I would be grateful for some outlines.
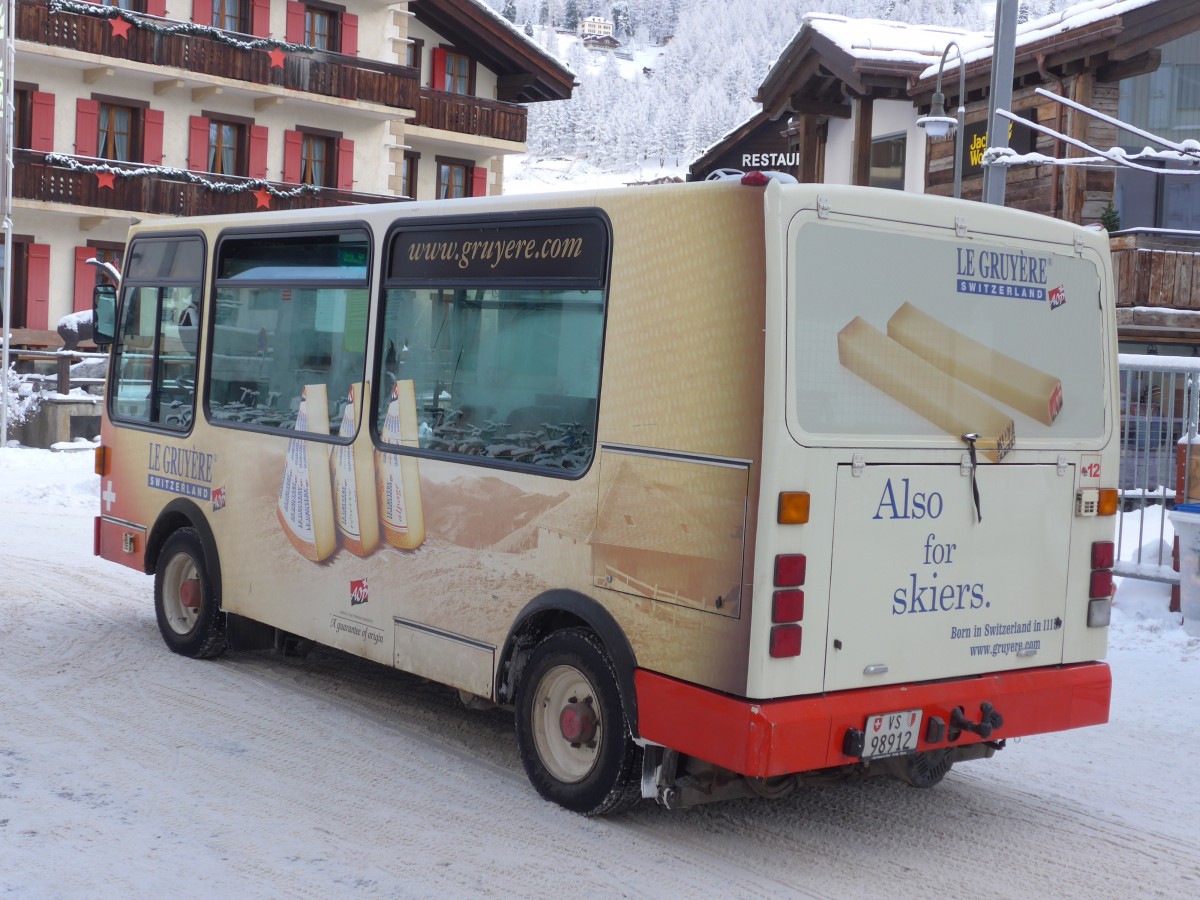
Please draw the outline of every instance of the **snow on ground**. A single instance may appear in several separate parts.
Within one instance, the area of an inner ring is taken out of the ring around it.
[[[992,760],[959,765],[935,790],[921,791],[884,781],[806,788],[781,801],[749,800],[671,812],[646,803],[620,819],[586,820],[541,801],[523,777],[506,713],[469,711],[438,686],[331,651],[315,651],[306,660],[242,653],[203,663],[170,654],[156,631],[149,578],[92,556],[92,517],[100,505],[91,454],[11,448],[0,450],[0,895],[19,898],[238,897],[706,896],[1104,898],[1200,896],[1200,780],[1193,757],[1200,740],[1200,639],[1189,637],[1167,607],[1166,587],[1127,580],[1119,589],[1110,638],[1114,691],[1109,725],[1015,740]]]

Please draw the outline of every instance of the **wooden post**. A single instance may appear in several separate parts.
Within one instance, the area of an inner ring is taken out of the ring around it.
[[[870,184],[870,172],[872,151],[873,99],[867,96],[858,99],[856,105],[854,160],[852,184],[865,186]]]
[[[1067,166],[1062,182],[1063,196],[1062,211],[1064,220],[1077,224],[1081,222],[1086,186],[1086,171],[1076,166]],[[1092,89],[1094,76],[1091,71],[1084,71],[1076,76],[1071,87],[1072,100],[1082,105],[1090,107],[1092,100]],[[1080,140],[1086,140],[1090,117],[1070,108],[1067,112],[1067,136]],[[1083,151],[1077,148],[1068,146],[1068,156],[1083,156]]]
[[[64,395],[69,394],[70,388],[70,368],[74,358],[70,354],[64,353],[59,353],[57,357],[57,393]]]

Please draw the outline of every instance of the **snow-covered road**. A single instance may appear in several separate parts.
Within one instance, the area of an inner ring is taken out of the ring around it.
[[[91,556],[92,523],[98,489],[88,455],[0,449],[0,895],[19,897],[190,897],[598,896],[1179,897],[1200,895],[1200,782],[1194,757],[1200,745],[1200,640],[1189,638],[1172,619],[1119,608],[1112,636],[1114,720],[1107,726],[1016,741],[993,760],[961,765],[931,792],[883,781],[805,789],[781,801],[737,801],[673,813],[647,804],[619,819],[587,820],[541,801],[525,780],[514,746],[510,715],[467,710],[444,688],[330,651],[316,651],[304,660],[245,653],[203,663],[172,655],[162,643],[153,618],[150,579]]]

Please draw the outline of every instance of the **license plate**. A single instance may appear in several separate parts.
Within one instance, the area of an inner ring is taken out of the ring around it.
[[[868,717],[865,725],[863,759],[874,759],[903,754],[916,751],[923,713],[920,709],[904,711],[878,714]]]

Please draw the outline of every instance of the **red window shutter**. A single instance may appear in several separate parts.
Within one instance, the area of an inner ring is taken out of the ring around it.
[[[29,244],[27,252],[27,277],[26,322],[27,328],[45,330],[49,328],[49,292],[50,270],[50,245]]]
[[[189,119],[188,170],[206,172],[208,167],[209,131],[209,121],[206,117],[192,116]]]
[[[263,37],[267,37],[269,33],[270,0],[253,0],[251,22],[251,32],[254,36]]]
[[[354,56],[358,54],[358,26],[359,20],[357,15],[345,13],[341,16],[341,53]]]
[[[285,131],[284,138],[283,182],[295,184],[300,183],[302,162],[302,150],[303,138],[300,132],[293,131]]]
[[[487,195],[487,183],[488,169],[485,167],[477,166],[472,168],[472,172],[471,177],[472,181],[470,195],[472,197],[481,197]]]
[[[256,125],[251,125],[249,129],[248,168],[248,177],[253,178],[265,179],[267,172],[267,160],[268,130],[266,126]]]
[[[303,4],[290,0],[286,4],[286,17],[285,38],[288,43],[300,44],[304,43],[305,8]]]
[[[354,188],[354,141],[347,139],[338,139],[337,144],[338,165],[337,178],[337,190],[351,192]]]
[[[194,23],[207,26],[213,26],[213,5],[212,0],[193,0],[193,8],[192,19]]]
[[[146,165],[158,166],[162,164],[163,155],[164,119],[164,113],[160,110],[146,109],[143,118],[143,137],[142,160]]]
[[[444,91],[447,89],[446,80],[446,51],[442,48],[433,48],[431,54],[431,77],[430,86],[433,90],[440,91]]]
[[[75,150],[78,156],[97,157],[99,135],[98,131],[99,109],[99,102],[78,97],[77,104]]]
[[[30,149],[42,152],[53,152],[55,94],[39,92],[34,91],[31,96],[30,137]]]
[[[93,288],[96,282],[95,268],[86,264],[87,259],[95,258],[95,251],[90,247],[76,247],[75,251],[74,282],[74,305],[73,310],[77,312],[91,309]]]
[[[166,0],[146,0],[145,9],[147,15],[165,18],[167,14],[166,11]]]

